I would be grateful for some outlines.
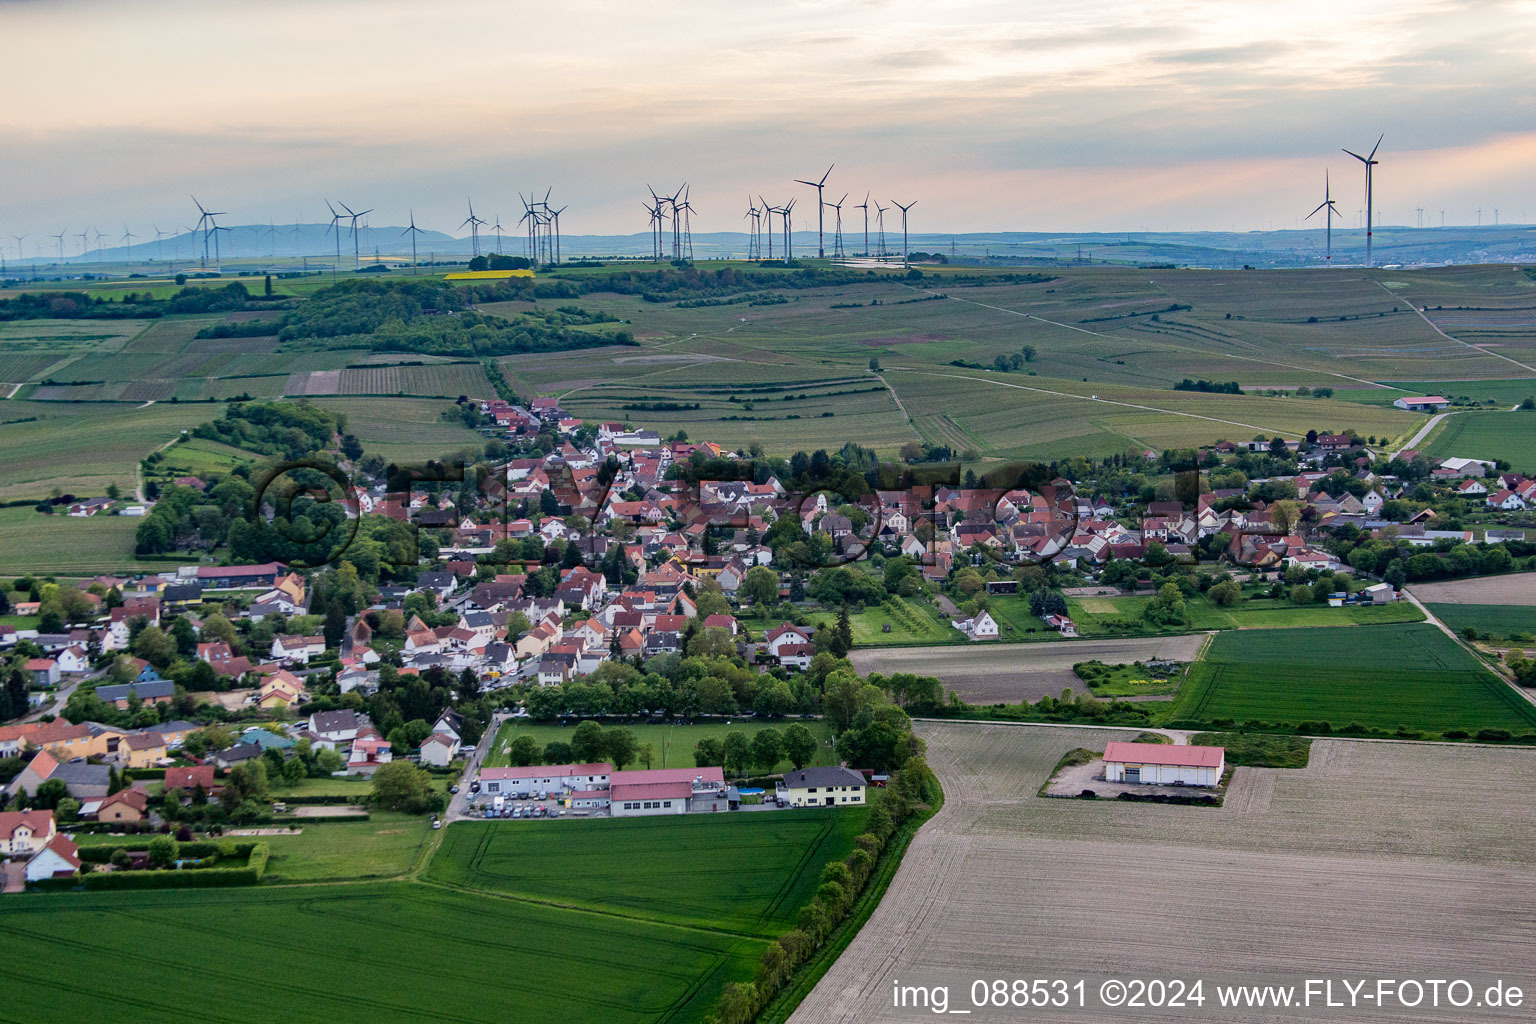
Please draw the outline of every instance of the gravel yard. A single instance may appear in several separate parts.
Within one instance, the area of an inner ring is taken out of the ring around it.
[[[1058,696],[1065,687],[1084,694],[1090,692],[1072,669],[1073,664],[1096,659],[1109,664],[1125,664],[1152,659],[1193,662],[1207,638],[1205,633],[1166,637],[1060,641],[962,646],[856,649],[849,654],[860,674],[905,672],[938,677],[970,704],[1015,703],[1047,695]]]
[[[882,903],[864,929],[791,1018],[798,1023],[911,1021],[914,1012],[890,1007],[892,979],[948,981],[961,1008],[970,978],[1203,978],[1223,982],[1320,977],[1447,978],[1500,975],[1523,986],[1535,981],[1536,803],[1528,798],[1536,750],[1317,740],[1307,769],[1238,769],[1224,808],[1038,798],[1034,793],[1066,750],[1132,736],[1106,730],[1089,743],[1073,731],[1018,727],[920,723],[932,764],[944,784],[947,804],[914,841]],[[1050,1020],[1339,1020],[1338,1011],[1214,1011],[1208,1002],[1203,1011],[1146,1009],[1116,1017],[1097,1007],[1050,1012]],[[1399,1018],[1368,1009],[1346,1019],[1463,1023],[1468,1012],[1423,1007]],[[987,1020],[1041,1020],[1040,1010],[988,1010]],[[1482,1009],[1476,1021],[1513,1021],[1525,1012]]]

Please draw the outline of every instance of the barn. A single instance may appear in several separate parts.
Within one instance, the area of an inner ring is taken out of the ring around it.
[[[1220,747],[1123,742],[1108,742],[1104,756],[1106,781],[1113,782],[1216,787],[1225,769],[1224,748]]]

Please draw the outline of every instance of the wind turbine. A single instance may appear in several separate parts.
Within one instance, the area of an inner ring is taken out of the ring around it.
[[[786,262],[792,260],[792,212],[796,199],[792,199],[780,210],[783,216],[785,233],[784,244]]]
[[[1342,216],[1337,209],[1337,205],[1331,198],[1328,172],[1325,170],[1325,200],[1307,216],[1308,220],[1319,212],[1325,211],[1325,224],[1327,244],[1325,263],[1331,266],[1331,221],[1334,216]]]
[[[743,219],[749,220],[749,238],[747,258],[749,261],[759,258],[756,254],[759,240],[759,212],[753,200],[749,194],[749,209]]]
[[[333,265],[333,282],[339,273],[340,253],[340,233],[339,222],[342,218],[341,214],[337,213],[334,207],[329,200],[325,200],[332,217],[326,233],[334,232],[336,240],[335,261]]]
[[[485,222],[481,219],[477,218],[473,210],[472,203],[467,197],[466,201],[468,206],[469,215],[465,221],[461,223],[460,229],[467,225],[471,228],[472,236],[472,250],[474,256],[479,257],[478,227]]]
[[[209,235],[214,235],[215,252],[217,253],[216,222],[214,218],[219,215],[223,215],[223,211],[208,211],[193,194],[192,198],[201,213],[195,230],[201,230],[203,234],[203,255],[202,268],[207,269]],[[216,255],[215,262],[217,267],[218,260]]]
[[[499,222],[499,212],[495,216],[495,223],[490,229],[496,236],[496,254],[502,255],[502,238],[504,230],[502,226]]]
[[[414,223],[414,213],[411,209],[409,227],[401,232],[402,236],[409,234],[411,236],[412,252],[412,261],[413,275],[417,273],[417,240],[416,236],[420,230]]]
[[[834,253],[836,257],[844,256],[841,228],[841,207],[848,197],[846,193],[836,204],[826,204],[836,211],[835,222],[834,247]]]
[[[652,261],[660,261],[662,252],[662,229],[661,200],[649,186],[647,186],[655,205],[642,204],[649,215],[649,226],[653,250]]]
[[[767,259],[772,262],[773,256],[773,242],[774,234],[773,217],[782,211],[772,206],[760,194],[759,199],[762,203],[762,215],[767,219]],[[759,254],[761,257],[761,237],[759,243]]]
[[[686,251],[686,257],[689,262],[693,262],[693,254],[691,232],[691,213],[695,212],[689,199],[688,186],[685,184],[683,192],[683,202],[674,215],[674,219],[681,213],[683,226],[682,241],[682,251]]]
[[[269,228],[266,230],[269,237],[269,256],[275,260],[275,251],[277,230],[275,227],[275,219],[269,218]]]
[[[870,193],[867,191],[866,198],[864,202],[854,207],[863,210],[864,226],[864,239],[863,256],[867,258],[870,254],[869,247],[869,219],[868,214]]]
[[[87,251],[87,245],[90,229],[86,227],[78,236],[81,240],[81,248],[80,257],[85,258]]]
[[[553,223],[554,235],[554,261],[557,266],[562,262],[561,251],[561,236],[559,224],[559,216],[568,208],[568,204],[555,210],[551,211],[549,216]]]
[[[877,212],[877,225],[878,231],[880,256],[884,257],[887,253],[885,234],[883,222],[883,215],[888,208],[880,206],[877,200],[875,204]]]
[[[818,256],[824,259],[824,230],[822,197],[824,185],[834,165],[829,165],[828,171],[818,181],[814,182],[802,179],[795,179],[796,182],[816,188],[818,195]]]
[[[358,220],[368,213],[372,212],[372,208],[362,211],[354,212],[344,203],[337,201],[347,213],[351,221],[350,229],[354,242],[354,272],[360,268],[360,257],[358,231]]]
[[[915,206],[917,201],[914,201],[904,206],[898,202],[893,200],[893,204],[901,211],[902,217],[903,243],[903,265],[908,267],[908,245],[907,222],[907,214],[911,207]]]
[[[53,237],[57,240],[58,252],[58,256],[61,263],[64,259],[64,252],[63,241],[67,233],[67,229],[59,233],[49,237]]]
[[[155,226],[154,228],[155,232],[156,260],[160,262],[163,258],[163,250],[162,239],[167,233]]]
[[[1342,151],[1362,162],[1365,168],[1366,228],[1366,253],[1365,260],[1367,268],[1372,266],[1372,233],[1373,169],[1379,162],[1374,158],[1384,136],[1384,132],[1378,139],[1377,143],[1370,152],[1369,156],[1364,157],[1346,149]]]
[[[18,262],[25,258],[21,243],[29,235],[24,233],[20,235],[12,234],[11,237],[15,240],[17,247],[17,256]]]
[[[140,237],[131,233],[126,223],[124,234],[120,240],[124,242],[126,246],[126,257],[130,262],[132,257],[131,250],[131,242],[133,238]]]

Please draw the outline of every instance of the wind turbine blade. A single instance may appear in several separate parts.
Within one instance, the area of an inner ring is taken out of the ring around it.
[[[1384,137],[1384,132],[1379,136],[1378,141],[1372,149],[1370,155],[1373,159]]]
[[[1351,151],[1345,149],[1342,151],[1358,160],[1359,160],[1363,163],[1368,163],[1367,158],[1361,156]]]
[[[818,185],[823,185],[827,179],[835,165],[835,163],[829,166],[828,171],[824,173]]]

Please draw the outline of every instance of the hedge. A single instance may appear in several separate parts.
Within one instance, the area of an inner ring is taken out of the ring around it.
[[[284,796],[276,796],[271,798],[272,802],[283,803],[293,806],[322,805],[343,805],[360,804],[366,802],[368,795],[365,791],[357,794],[319,794]]]
[[[109,863],[112,853],[119,849],[129,852],[146,852],[149,844],[141,841],[110,846],[106,845],[80,847],[78,853],[80,859],[97,863]],[[206,840],[181,842],[177,844],[178,856],[201,858],[220,853],[223,842]],[[249,856],[259,844],[253,841],[232,844],[237,857]]]
[[[81,882],[86,891],[167,888],[232,887],[258,884],[263,877],[270,852],[267,844],[237,844],[237,850],[242,846],[249,846],[247,867],[239,868],[216,868],[181,870],[92,872],[81,876]],[[189,843],[185,846],[198,846],[202,844]]]
[[[38,880],[30,880],[25,883],[25,889],[29,892],[62,891],[77,889],[80,884],[79,879],[75,876],[65,878],[53,878]]]
[[[371,814],[350,814],[320,815],[297,817],[287,817],[272,819],[272,824],[279,827],[290,827],[296,825],[323,823],[365,822],[370,820]]]

